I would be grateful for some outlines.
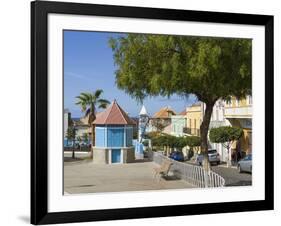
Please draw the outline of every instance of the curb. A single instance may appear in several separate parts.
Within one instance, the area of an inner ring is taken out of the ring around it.
[[[231,166],[227,167],[226,165],[217,165],[217,167],[226,168],[237,169],[237,166]]]

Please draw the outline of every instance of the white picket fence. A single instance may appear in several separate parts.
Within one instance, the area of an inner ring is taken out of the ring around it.
[[[207,172],[203,168],[203,167],[181,162],[176,161],[165,156],[161,153],[157,152],[150,152],[149,154],[149,158],[159,165],[161,165],[163,161],[167,159],[173,163],[171,167],[171,171],[178,177],[179,177],[184,180],[197,187],[222,187],[225,185],[225,181],[223,177],[212,171]]]

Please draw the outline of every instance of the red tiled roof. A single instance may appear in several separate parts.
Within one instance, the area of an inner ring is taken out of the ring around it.
[[[183,111],[178,114],[181,115],[185,116],[186,114],[186,109],[184,110]]]
[[[93,123],[93,124],[108,125],[129,125],[136,124],[136,122],[129,117],[124,111],[117,103],[115,99],[108,108],[104,111],[96,115],[96,119]]]
[[[153,115],[153,118],[170,118],[172,114],[173,115],[176,115],[176,112],[172,109],[169,107],[164,107],[162,108],[157,112]]]

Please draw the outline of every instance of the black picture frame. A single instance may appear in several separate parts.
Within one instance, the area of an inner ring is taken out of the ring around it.
[[[274,123],[273,114],[274,103],[273,88],[273,16],[215,12],[165,9],[103,5],[72,3],[52,2],[36,1],[31,3],[31,224],[40,224],[62,223],[126,219],[175,216],[185,215],[204,214],[266,210],[272,210],[274,207],[274,170],[273,137],[273,127]],[[187,21],[208,22],[230,24],[263,25],[265,29],[265,145],[264,149],[265,153],[265,200],[250,201],[180,205],[135,208],[115,209],[63,212],[48,212],[48,141],[48,62],[47,52],[48,20],[47,18],[49,13],[80,15],[110,16],[128,18],[140,18],[170,20]]]

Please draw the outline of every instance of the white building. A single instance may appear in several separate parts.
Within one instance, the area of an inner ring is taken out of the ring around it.
[[[82,117],[83,118],[73,118],[73,123],[75,127],[76,133],[76,140],[79,136],[81,138],[86,134],[88,135],[88,139],[90,139],[91,135],[91,127],[87,124],[86,119]]]
[[[224,126],[229,126],[231,125],[227,119],[226,121],[225,114],[225,102],[221,100],[218,100],[215,104],[213,108],[213,110],[209,127],[209,129]],[[209,140],[209,148],[212,149],[216,149],[220,155],[221,161],[226,162],[228,158],[227,157],[227,149],[220,143],[211,143]]]
[[[64,138],[66,138],[68,127],[70,123],[71,118],[71,114],[68,109],[64,109]]]

